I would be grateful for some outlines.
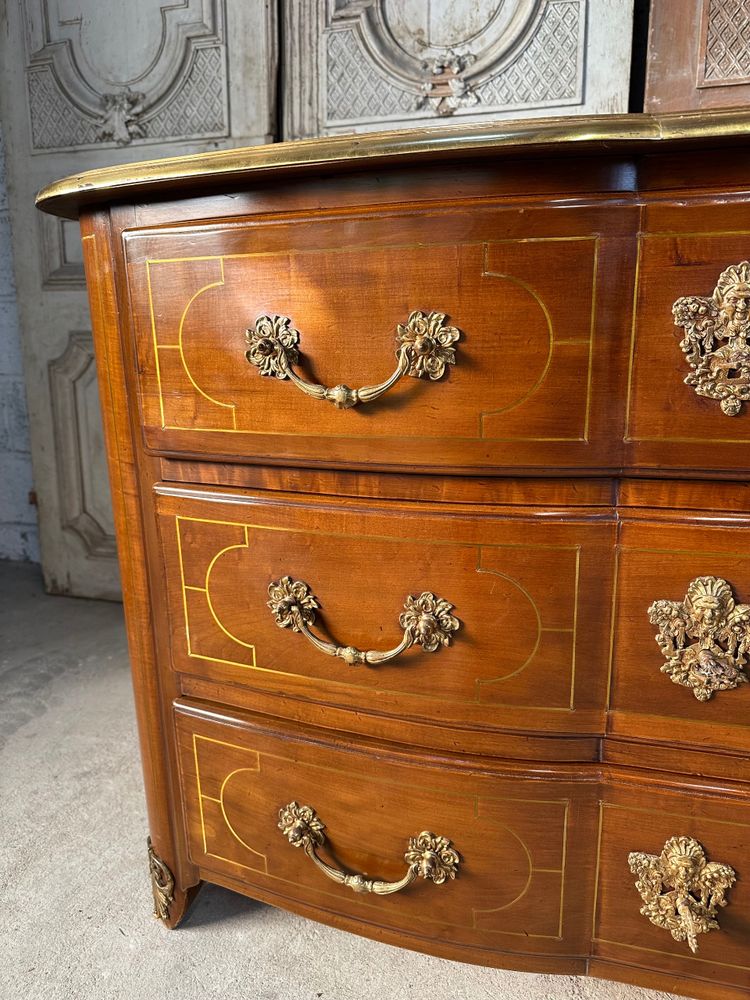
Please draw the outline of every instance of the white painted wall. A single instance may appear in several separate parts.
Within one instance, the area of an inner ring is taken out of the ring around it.
[[[32,475],[25,390],[21,354],[21,344],[13,270],[10,224],[7,197],[3,138],[0,130],[0,559],[7,559],[39,561],[36,508],[29,504],[29,492],[32,488]],[[30,217],[29,225],[36,221]]]

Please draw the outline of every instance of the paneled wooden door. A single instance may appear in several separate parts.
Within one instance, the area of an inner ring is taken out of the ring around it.
[[[628,108],[633,0],[291,0],[283,5],[281,33],[284,48],[283,133],[286,139],[343,132],[357,132],[431,124],[444,117],[483,119],[626,112]]]
[[[42,562],[46,586],[52,592],[117,599],[119,583],[82,258],[78,224],[36,214],[33,206],[36,190],[58,177],[108,164],[272,141],[275,137],[277,55],[276,0],[128,0],[124,3],[95,0],[9,0],[0,3],[0,115],[5,135],[16,275],[24,343],[34,477],[38,497]]]

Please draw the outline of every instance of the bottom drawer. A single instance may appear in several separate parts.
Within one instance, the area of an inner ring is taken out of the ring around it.
[[[689,993],[696,996],[718,996],[717,983],[746,990],[750,988],[750,802],[747,795],[728,789],[717,789],[696,781],[691,788],[686,781],[675,778],[658,782],[645,780],[626,784],[610,779],[601,808],[597,902],[594,954],[601,959],[692,980]],[[695,953],[684,935],[685,916],[677,921],[675,904],[687,889],[690,895],[687,919],[700,927],[703,917],[716,920],[718,927],[694,934]],[[701,912],[701,896],[716,916]],[[724,887],[726,905],[717,905]]]
[[[205,879],[227,883],[248,893],[360,933],[463,960],[503,965],[502,954],[550,956],[549,970],[580,972],[590,943],[597,812],[597,771],[563,765],[553,768],[427,759],[394,748],[347,739],[345,746],[327,734],[257,717],[231,718],[195,704],[182,702],[175,708],[182,786],[191,857]],[[345,885],[329,877],[336,872],[392,883],[403,882],[411,864],[419,866],[412,881],[394,893],[358,892],[362,881],[349,879]],[[327,875],[306,851],[305,843],[315,843],[314,853],[329,870]],[[296,806],[284,811],[291,803],[312,808],[324,829]]]

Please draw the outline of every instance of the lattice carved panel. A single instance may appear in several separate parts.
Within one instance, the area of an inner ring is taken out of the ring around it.
[[[744,0],[704,0],[701,40],[701,64],[699,72],[701,86],[711,86],[750,82],[750,5]]]
[[[460,4],[447,0],[335,0],[297,0],[283,9],[283,32],[287,69],[284,86],[284,134],[286,138],[350,131],[429,124],[442,117],[485,118],[620,112],[626,111],[630,60],[618,40],[631,34],[633,6],[627,0],[531,0],[478,0]]]
[[[37,152],[95,146],[126,146],[174,139],[201,139],[228,135],[227,79],[223,0],[184,0],[181,4],[132,0],[121,8],[107,5],[111,26],[102,25],[102,5],[93,0],[25,0],[26,72],[32,149]],[[124,36],[132,42],[123,46]]]
[[[330,125],[375,118],[420,118],[451,115],[470,109],[483,112],[566,103],[575,104],[582,102],[583,72],[582,43],[585,36],[586,0],[547,0],[542,4],[525,0],[509,5],[490,0],[458,15],[453,4],[397,4],[389,0],[375,0],[369,4],[339,3],[331,13],[325,32],[326,76],[326,120]]]

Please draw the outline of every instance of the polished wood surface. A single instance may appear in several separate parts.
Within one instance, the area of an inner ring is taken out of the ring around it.
[[[629,320],[629,257],[633,255],[637,210],[596,204],[569,209],[492,207],[487,184],[482,201],[426,211],[420,200],[381,212],[374,205],[364,218],[360,207],[344,215],[286,218],[283,197],[272,216],[198,230],[187,225],[156,234],[127,233],[131,306],[137,327],[139,384],[146,442],[153,451],[299,464],[460,469],[546,466],[551,455],[557,467],[607,467],[615,455],[625,415],[610,406],[622,377]],[[245,332],[262,314],[289,317],[300,334],[301,361],[296,369],[308,382],[356,387],[379,383],[395,369],[395,330],[416,310],[446,314],[446,322],[461,330],[453,363],[438,381],[405,377],[380,400],[345,410],[306,396],[287,380],[263,376],[245,361]]]
[[[157,499],[171,624],[173,666],[178,672],[322,703],[332,700],[360,712],[430,721],[453,727],[546,732],[602,733],[604,726],[613,578],[615,525],[597,508],[559,509],[553,522],[548,507],[507,508],[501,516],[468,507],[354,503],[280,494],[272,498],[248,494],[195,493],[159,486]],[[397,623],[407,597],[429,591],[451,603],[461,625],[448,646],[431,653],[416,646],[390,662],[371,666],[351,665],[323,654],[290,628],[280,629],[267,605],[270,584],[286,576],[306,582],[319,601],[315,630],[341,646],[387,649],[397,645],[403,632]]]
[[[191,857],[205,873],[216,872],[330,910],[416,938],[437,939],[485,951],[571,956],[586,953],[589,933],[585,902],[592,895],[593,869],[584,865],[585,845],[596,840],[596,788],[585,776],[576,780],[562,768],[545,781],[543,770],[460,768],[419,758],[390,758],[385,747],[370,751],[352,742],[341,748],[305,731],[276,731],[265,721],[258,727],[217,721],[188,702],[177,707],[177,728],[184,796],[188,812]],[[279,808],[292,801],[312,806],[326,826],[327,843],[321,854],[336,867],[392,882],[404,875],[404,852],[409,839],[424,830],[449,839],[461,858],[457,879],[439,885],[420,879],[406,890],[390,896],[359,895],[328,880],[278,829]]]
[[[746,991],[750,985],[750,880],[742,879],[750,831],[750,805],[744,790],[706,786],[698,781],[681,783],[673,778],[655,778],[642,783],[626,778],[621,782],[613,774],[600,807],[600,831],[598,842],[596,917],[592,946],[595,956],[677,975],[691,974],[697,981],[730,985]],[[654,927],[639,911],[640,900],[633,887],[634,877],[624,862],[629,852],[635,850],[658,855],[668,839],[676,835],[697,838],[710,859],[734,866],[739,878],[728,894],[731,901],[718,915],[720,930],[701,935],[698,954],[686,953],[687,944],[674,941],[668,931]]]
[[[503,147],[483,134],[451,146],[449,164],[433,149],[350,163],[241,169],[241,156],[222,177],[153,174],[130,205],[127,177],[93,190],[82,223],[124,582],[151,837],[176,884],[166,923],[177,925],[202,878],[370,937],[456,959],[537,971],[593,974],[712,1000],[739,1000],[750,987],[745,837],[750,773],[746,718],[750,684],[717,692],[705,702],[667,676],[648,610],[655,601],[683,601],[693,579],[726,579],[737,604],[750,603],[747,407],[733,417],[683,383],[688,370],[671,310],[677,297],[711,295],[721,272],[747,257],[744,140],[724,116],[672,140],[637,138],[605,148],[598,139],[554,157],[555,144]],[[308,398],[286,380],[264,379],[245,360],[244,330],[260,312],[287,312],[301,333],[305,378],[357,386],[383,379],[395,365],[393,330],[411,308],[444,310],[462,331],[454,367],[433,384],[407,378],[374,404],[344,411]],[[700,935],[698,955],[643,916],[628,853],[658,853],[670,836],[690,836],[738,874],[715,929]],[[330,881],[276,829],[279,808],[306,795],[327,826],[326,860],[345,871],[395,879],[404,874],[403,844],[424,828],[450,836],[462,858],[457,880],[441,886],[418,882],[392,897],[358,896]],[[413,647],[388,664],[350,666],[276,624],[267,603],[269,583],[285,575],[306,581],[319,601],[314,634],[337,645],[384,650],[398,644],[404,599],[429,590],[450,602],[461,626],[436,653]],[[80,187],[46,195],[48,208],[76,213],[86,194]]]
[[[633,324],[626,437],[628,466],[657,469],[681,464],[688,471],[693,468],[747,470],[749,461],[750,435],[746,420],[726,417],[715,400],[699,397],[683,380],[691,371],[679,346],[682,331],[672,323],[672,304],[682,296],[711,296],[722,270],[747,258],[750,227],[750,204],[741,197],[733,206],[731,221],[718,218],[703,205],[684,206],[678,214],[673,205],[653,205],[648,216],[648,230],[639,237],[635,314]]]
[[[735,689],[717,692],[706,702],[697,701],[691,689],[675,684],[659,670],[665,659],[654,639],[656,627],[649,623],[647,609],[654,600],[682,601],[692,580],[709,575],[728,581],[739,605],[750,601],[750,516],[735,513],[669,512],[644,510],[623,512],[619,541],[616,619],[610,721],[610,732],[645,739],[656,730],[661,740],[688,747],[725,748],[747,751],[750,741],[750,684],[743,684]]]

